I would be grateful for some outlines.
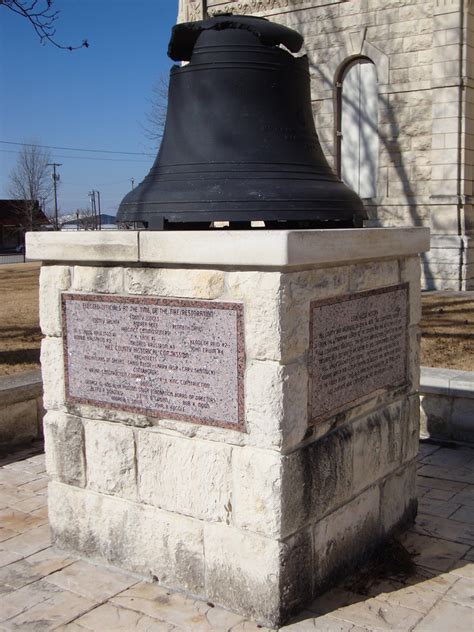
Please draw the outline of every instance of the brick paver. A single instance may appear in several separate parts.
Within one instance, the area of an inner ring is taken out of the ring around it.
[[[154,583],[147,583],[134,575],[81,560],[51,547],[47,522],[47,478],[40,444],[0,459],[0,630],[17,631],[120,632],[167,632],[189,630],[200,632],[265,632],[266,628],[212,604],[192,599]],[[420,447],[418,478],[419,512],[416,524],[399,536],[390,549],[401,552],[405,564],[398,564],[396,557],[391,561],[375,562],[317,599],[282,631],[354,632],[390,630],[424,632],[473,632],[474,622],[474,449],[461,446],[446,447],[424,443]]]

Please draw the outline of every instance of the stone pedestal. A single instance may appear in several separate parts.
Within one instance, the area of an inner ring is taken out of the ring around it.
[[[278,625],[349,570],[415,514],[415,461],[418,443],[419,401],[418,323],[420,316],[420,253],[428,249],[429,231],[411,228],[292,231],[140,232],[31,233],[27,237],[27,257],[42,260],[40,307],[44,339],[42,347],[47,464],[52,479],[49,490],[49,516],[55,543],[60,547],[140,573],[171,588],[183,590],[252,617],[263,624]],[[144,353],[135,345],[142,331],[145,345],[166,360],[153,366],[154,404],[147,395],[145,361],[141,369],[133,358]],[[201,326],[185,332],[200,308],[212,316],[228,309],[210,335]],[[204,346],[223,349],[215,365],[202,361]],[[183,328],[183,345],[164,343],[169,330]],[[168,370],[167,391],[156,392],[159,371]],[[211,365],[226,371],[224,383],[212,382]],[[84,301],[100,317],[79,316],[71,308],[84,309]],[[180,357],[178,374],[170,369],[170,352]],[[172,378],[187,370],[195,377],[189,381]],[[137,327],[124,326],[137,313]],[[97,364],[104,355],[107,372]],[[126,388],[116,387],[120,373]]]

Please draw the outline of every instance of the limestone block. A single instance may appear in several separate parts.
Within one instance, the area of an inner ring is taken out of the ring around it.
[[[308,422],[308,376],[306,363],[295,363],[287,365],[281,365],[275,362],[250,361],[247,365],[245,382],[247,427],[249,434],[249,442],[260,447],[277,447],[286,452],[301,442],[306,434]]]
[[[381,524],[383,533],[387,535],[391,534],[415,519],[417,508],[416,483],[416,461],[412,462],[389,476],[381,485]]]
[[[40,322],[42,333],[47,336],[60,336],[62,333],[62,322],[60,297],[61,291],[69,290],[71,278],[70,270],[69,266],[58,266],[54,265],[48,266],[43,265],[40,272],[39,307]]]
[[[344,426],[284,458],[283,464],[282,499],[282,523],[281,530],[283,536],[293,533],[305,525],[316,522],[339,506],[347,502],[353,495],[352,469],[354,437],[350,426]]]
[[[411,146],[414,151],[423,152],[427,151],[434,147],[436,143],[440,143],[439,147],[444,147],[444,135],[438,135],[431,137],[427,136],[415,137],[412,138]]]
[[[232,497],[233,519],[233,524],[241,529],[250,531],[270,537],[279,537],[281,533],[282,517],[282,493],[283,459],[277,452],[251,448],[233,449],[233,493]]]
[[[458,152],[456,148],[452,148],[448,149],[444,148],[445,149],[431,150],[431,156],[432,164],[442,165],[445,164],[450,164],[457,161]],[[449,111],[447,108],[448,104],[439,104],[445,109],[445,113],[447,116]]]
[[[429,49],[432,45],[432,41],[431,34],[419,34],[408,36],[403,38],[403,50],[406,52],[413,52],[417,51],[424,52],[425,49]],[[420,63],[420,55],[418,55],[418,63]]]
[[[86,483],[86,475],[83,424],[79,418],[62,412],[50,411],[44,417],[44,429],[46,464],[47,472],[52,479],[80,487],[84,487]]]
[[[421,334],[418,325],[413,325],[408,328],[408,380],[412,390],[414,391],[418,390],[420,382],[420,344]]]
[[[455,180],[457,177],[457,173],[458,167],[456,163],[452,164],[434,164],[432,167],[432,176],[433,180]],[[453,119],[440,119],[449,121]]]
[[[413,39],[409,36],[415,36],[417,32],[417,23],[411,19],[403,20],[401,15],[397,14],[398,19],[394,23],[390,25],[390,35],[395,38],[406,36],[402,39],[410,40]],[[403,5],[401,4],[405,4],[401,2],[396,4]]]
[[[447,279],[434,278],[430,276],[425,276],[422,272],[422,286],[424,290],[450,290],[457,291],[461,290],[466,289],[463,285],[459,280],[459,278]]]
[[[138,433],[138,448],[137,452],[139,491],[141,500],[166,510],[209,521],[230,521],[231,507],[231,447],[217,443],[163,435],[158,432],[143,430]]]
[[[390,60],[390,65],[391,69],[397,69],[410,68],[416,66],[418,60],[418,56],[416,52],[404,52],[397,54],[391,55]]]
[[[351,292],[355,292],[393,285],[399,283],[399,268],[397,260],[390,260],[386,261],[381,261],[358,264],[351,266],[350,273],[350,288]]]
[[[105,267],[83,266],[75,266],[73,272],[73,280],[72,289],[85,292],[112,293],[122,293],[124,289],[123,278],[123,267]]]
[[[402,444],[402,425],[405,420],[404,402],[398,401],[390,405],[386,405],[363,418],[353,423],[353,478],[354,492],[357,493],[393,471],[400,465]]]
[[[408,68],[403,68],[401,69],[390,69],[390,83],[393,84],[407,83],[409,81]]]
[[[314,300],[321,300],[327,298],[347,294],[349,286],[349,266],[336,267],[282,274],[282,297],[281,320],[281,332],[283,340],[283,357],[286,361],[290,361],[306,353],[309,347],[309,330],[310,302]]]
[[[400,272],[401,282],[409,282],[409,325],[417,325],[421,318],[421,278],[420,261],[419,257],[412,257],[400,260]]]
[[[418,63],[421,65],[427,65],[432,63],[433,61],[433,49],[429,48],[424,50],[419,50],[418,55]]]
[[[26,401],[13,403],[0,407],[0,447],[7,447],[31,441],[38,437],[37,408],[37,404],[35,399],[31,399]]]
[[[452,118],[434,119],[432,128],[433,134],[445,134],[456,133],[459,124],[457,116]],[[452,166],[456,168],[456,164]],[[437,63],[436,67],[439,65]]]
[[[233,301],[242,301],[245,306],[244,322],[246,355],[248,359],[273,360],[286,362],[288,358],[284,351],[283,341],[281,335],[280,313],[281,309],[281,272],[262,272],[250,271],[248,272],[229,272],[226,276],[226,292],[223,298]]]
[[[457,61],[453,60],[445,61],[440,61],[438,60],[433,63],[432,69],[432,73],[433,79],[443,79],[447,78],[456,77],[459,70],[459,65]],[[443,47],[434,50],[435,61],[437,56],[436,52],[439,51],[440,58],[443,59],[442,57],[444,48],[450,48],[449,46],[447,47]]]
[[[169,434],[173,436],[179,435],[190,438],[195,437],[202,440],[220,442],[228,445],[243,446],[248,444],[248,434],[238,431],[234,431],[227,428],[222,428],[215,426],[202,425],[190,422],[171,419],[160,419],[156,425],[160,428],[160,432],[164,434]]]
[[[48,502],[49,508],[49,519],[54,543],[59,547],[88,557],[102,560],[134,572],[158,579],[163,585],[186,590],[194,594],[204,594],[204,557],[202,529],[199,522],[181,516],[173,515],[117,497],[107,496],[87,490],[52,482],[49,486]]]
[[[399,257],[413,255],[428,249],[429,243],[429,230],[422,228],[388,228],[351,229],[326,229],[304,230],[220,231],[216,235],[216,231],[139,231],[140,241],[140,261],[145,262],[181,266],[185,264],[196,266],[253,266],[259,269],[271,267],[286,268],[309,265],[337,266],[345,262],[364,261],[368,259]],[[324,140],[324,133],[333,141],[333,127],[320,130],[320,139]],[[425,121],[428,126],[431,134],[430,121]],[[333,248],[336,239],[339,248]]]
[[[457,182],[454,180],[436,180],[432,179],[431,183],[431,187],[430,194],[433,196],[454,196],[456,193]]]
[[[459,278],[460,272],[466,275],[466,271],[469,275],[470,270],[465,267],[462,269],[459,263],[444,262],[439,260],[432,260],[430,261],[424,261],[422,267],[423,272],[426,276],[443,278],[448,279],[454,279]],[[435,249],[438,251],[441,249]],[[460,257],[461,259],[461,252]]]
[[[194,594],[204,595],[204,541],[202,525],[199,521],[189,519],[182,516],[169,514],[147,506],[143,512],[139,534],[139,543],[135,551],[136,563],[137,567],[149,565],[151,576],[157,578],[165,586],[181,588]]]
[[[418,21],[418,25],[427,21],[428,21],[431,30],[432,22],[431,18],[432,14],[432,10],[431,6],[423,4],[415,3],[417,4],[408,4],[405,6],[400,6],[406,4],[404,0],[400,0],[402,1],[395,4],[400,5],[399,14],[401,21],[416,19]],[[425,15],[430,17],[430,20],[423,19]]]
[[[108,231],[38,231],[26,233],[26,258],[47,261],[90,261],[94,262],[101,261],[138,261],[138,231],[118,230]]]
[[[347,574],[351,568],[370,554],[380,542],[380,524],[379,513],[380,493],[377,486],[373,486],[339,509],[327,516],[316,524],[313,531],[314,552],[315,592],[320,593],[343,573]]]
[[[206,593],[211,601],[252,617],[262,624],[277,627],[289,616],[294,609],[309,601],[312,587],[311,574],[312,545],[309,533],[304,532],[283,542],[243,532],[228,526],[213,524],[206,524],[204,530],[206,557]]]
[[[448,87],[441,87],[437,88],[433,91],[434,97],[433,101],[437,103],[454,103],[458,104],[459,95],[458,92],[458,87],[454,86],[450,86]]]
[[[101,408],[97,406],[72,402],[67,403],[68,412],[86,419],[99,420],[118,422],[130,426],[143,427],[147,427],[153,424],[157,420],[138,413],[133,413],[116,409]]]
[[[96,491],[115,495],[134,500],[137,496],[135,452],[135,444],[133,430],[120,424],[88,420],[85,424],[85,442],[86,450],[88,487]]]
[[[47,337],[42,340],[41,347],[41,367],[43,383],[43,402],[46,410],[64,408],[65,400],[65,387],[64,374],[63,351],[63,343],[61,338]]]
[[[461,25],[459,10],[459,5],[453,0],[439,0],[435,3],[433,3],[432,10],[434,16],[441,16],[439,17],[435,17],[434,22],[434,28],[438,29],[447,28],[454,28]]]
[[[433,53],[433,61],[437,64],[441,62],[455,62],[459,63],[461,53],[460,48],[458,44],[446,44],[446,45],[434,48]],[[452,65],[446,65],[446,69],[450,76],[454,76],[451,73]]]
[[[457,235],[458,231],[458,209],[454,206],[445,206],[447,207],[434,208],[430,218],[431,230],[432,233],[441,235],[446,234]]]
[[[130,268],[125,270],[125,283],[126,291],[132,294],[145,294],[188,298],[215,299],[222,294],[224,286],[224,273],[216,270],[149,268]]]

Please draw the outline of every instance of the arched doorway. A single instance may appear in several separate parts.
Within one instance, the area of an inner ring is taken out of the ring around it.
[[[346,184],[358,193],[361,198],[373,198],[377,196],[377,182],[379,143],[378,122],[378,84],[376,67],[369,58],[357,58],[344,67],[337,83],[337,158],[338,174]]]

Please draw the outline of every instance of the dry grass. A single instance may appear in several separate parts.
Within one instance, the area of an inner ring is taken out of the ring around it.
[[[450,368],[474,371],[474,292],[430,292],[423,295],[423,312],[421,324],[422,335],[421,350],[421,364],[425,366]]]
[[[0,375],[13,373],[38,367],[41,335],[39,327],[38,308],[38,290],[39,264],[33,263],[4,265],[0,266]],[[474,293],[432,292],[423,294],[423,317],[421,323],[422,333],[421,364],[427,366],[474,370]]]
[[[35,263],[24,263],[20,264],[8,264],[0,266],[0,375],[14,373],[38,367],[41,335],[39,327],[38,302],[38,282],[40,265]]]

